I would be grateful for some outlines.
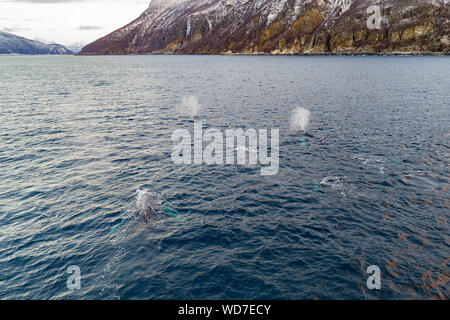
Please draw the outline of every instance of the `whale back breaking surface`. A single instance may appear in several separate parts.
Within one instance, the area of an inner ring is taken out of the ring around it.
[[[160,211],[161,203],[161,199],[159,194],[151,192],[147,189],[138,189],[136,192],[136,198],[133,210],[134,216],[138,219],[143,219],[147,221],[154,215]]]

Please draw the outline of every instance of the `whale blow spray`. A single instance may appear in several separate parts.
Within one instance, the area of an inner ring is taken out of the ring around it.
[[[183,96],[182,101],[181,105],[183,113],[193,118],[197,118],[202,108],[202,106],[200,105],[196,96],[190,95],[192,96],[184,97]]]
[[[295,109],[294,109],[291,114],[291,122],[290,126],[292,131],[297,132],[301,131],[306,132],[306,128],[309,122],[310,118],[310,111],[304,108],[300,107],[299,107]]]

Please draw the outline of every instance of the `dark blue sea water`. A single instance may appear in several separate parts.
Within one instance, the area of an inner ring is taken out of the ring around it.
[[[0,299],[408,299],[445,299],[449,297],[450,244],[449,221],[450,57],[149,56],[85,57],[9,56],[0,58]],[[261,176],[258,166],[175,165],[171,160],[173,130],[183,128],[192,130],[193,124],[178,110],[183,96],[195,95],[203,108],[201,116],[208,128],[278,128],[280,132],[280,167],[277,176]],[[133,216],[138,188],[161,195],[161,209],[146,222]],[[299,106],[312,111],[308,132],[315,137],[302,137],[289,131],[290,111]],[[381,270],[381,290],[368,290],[366,267],[377,264]],[[80,266],[81,290],[67,288],[68,266]]]

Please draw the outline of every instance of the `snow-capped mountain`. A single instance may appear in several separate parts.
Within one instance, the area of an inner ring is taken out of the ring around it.
[[[73,53],[63,46],[58,44],[48,44],[41,42],[33,40],[28,39],[8,33],[0,32],[0,54],[32,54],[30,55],[38,54],[49,54],[53,55],[66,54],[70,54]]]
[[[339,53],[347,54],[358,53],[412,53],[417,52],[448,53],[450,46],[450,15],[449,0],[152,0],[147,10],[133,22],[84,47],[80,54],[131,54],[164,53],[207,54],[239,53],[254,54],[260,53],[283,54],[311,53],[316,54]]]

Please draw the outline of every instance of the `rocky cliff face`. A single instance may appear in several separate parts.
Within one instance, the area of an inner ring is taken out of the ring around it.
[[[48,54],[52,55],[67,54],[71,54],[72,52],[63,46],[58,44],[47,44],[37,41],[31,40],[8,33],[0,32],[0,54],[28,54],[32,55],[39,54]]]
[[[80,54],[135,54],[158,53],[201,54],[230,54],[234,53],[257,54],[261,53],[278,54],[358,54],[435,53],[448,54],[450,46],[450,0],[199,0],[152,0],[148,9],[138,18],[126,26],[84,47]]]

